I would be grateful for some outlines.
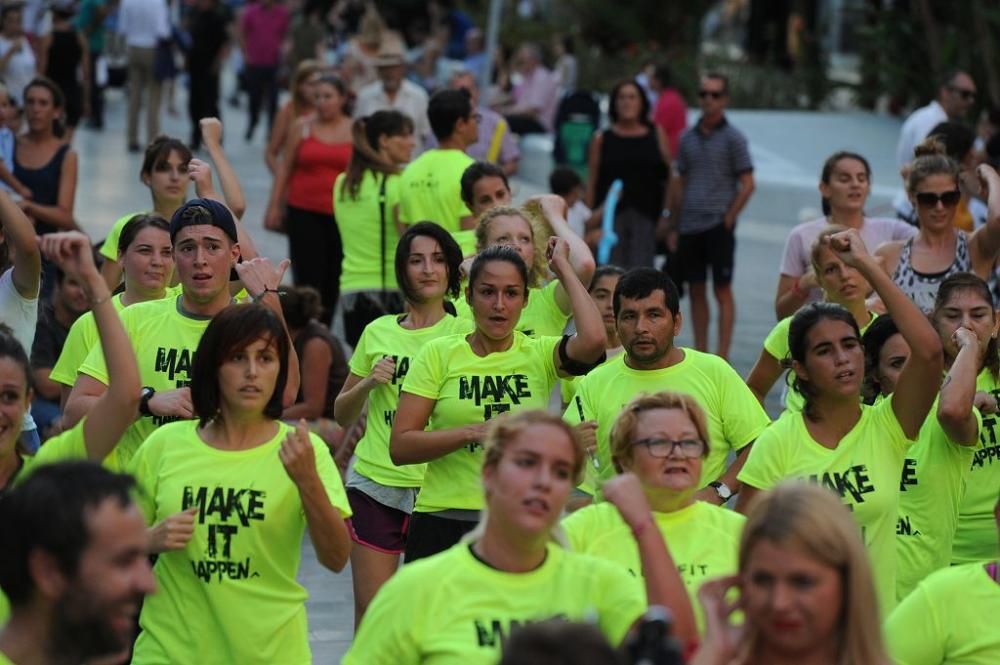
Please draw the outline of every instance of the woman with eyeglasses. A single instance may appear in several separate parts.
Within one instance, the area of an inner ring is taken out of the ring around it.
[[[977,170],[982,188],[989,198],[988,222],[970,235],[955,228],[953,224],[957,208],[962,196],[958,182],[960,168],[957,162],[947,156],[944,145],[932,136],[917,147],[907,180],[907,188],[918,215],[920,231],[911,240],[886,243],[875,252],[899,288],[925,313],[932,312],[939,284],[948,276],[960,272],[972,272],[985,279],[990,276],[1000,245],[1000,177],[990,166],[982,165]]]
[[[704,411],[694,398],[679,393],[661,392],[650,395],[640,395],[626,405],[614,424],[610,438],[612,458],[617,471],[633,473],[638,479],[650,505],[656,527],[670,547],[694,607],[700,586],[709,579],[732,574],[737,571],[739,542],[745,518],[738,513],[694,498],[699,489],[703,462],[709,451],[708,428]],[[608,560],[635,576],[643,575],[637,544],[630,536],[630,528],[611,504],[602,502],[579,510],[564,520],[563,527],[573,550]],[[696,619],[700,629],[703,625],[702,614],[696,609]]]

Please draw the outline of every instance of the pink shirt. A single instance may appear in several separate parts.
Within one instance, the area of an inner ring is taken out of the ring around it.
[[[529,76],[525,77],[522,83],[514,88],[513,95],[516,105],[520,107],[528,107],[540,109],[538,120],[548,131],[552,131],[556,105],[558,100],[558,81],[552,72],[543,66],[537,66]]]
[[[240,20],[240,28],[244,37],[246,63],[253,66],[277,66],[281,60],[281,47],[289,25],[289,12],[285,6],[277,3],[266,9],[260,1],[247,6]]]
[[[683,98],[675,88],[666,88],[659,95],[653,115],[654,123],[664,131],[668,138],[671,157],[675,157],[678,153],[680,137],[687,125],[687,108]]]

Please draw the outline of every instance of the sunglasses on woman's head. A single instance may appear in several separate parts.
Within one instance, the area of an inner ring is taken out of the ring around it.
[[[932,192],[918,192],[915,197],[918,204],[922,207],[935,207],[939,202],[946,207],[956,206],[961,198],[960,190],[956,190],[945,192],[939,194]]]

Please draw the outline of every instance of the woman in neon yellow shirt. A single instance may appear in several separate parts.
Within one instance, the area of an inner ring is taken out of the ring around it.
[[[825,239],[834,234],[846,231],[848,227],[832,224],[821,230],[811,248],[811,263],[818,283],[824,294],[825,301],[840,305],[849,311],[854,318],[862,334],[877,316],[868,310],[866,299],[870,290],[869,284],[857,270],[845,264],[831,248]],[[763,405],[768,392],[786,369],[785,363],[788,359],[788,331],[793,317],[787,317],[778,323],[765,340],[759,357],[747,378],[747,385]],[[788,410],[802,411],[803,397],[797,392],[790,389],[782,401]]]
[[[650,504],[657,527],[670,547],[693,603],[699,587],[708,579],[736,572],[739,540],[745,517],[733,511],[693,499],[699,488],[703,461],[709,450],[708,428],[703,410],[693,397],[677,393],[662,392],[651,395],[641,395],[629,402],[618,417],[611,432],[611,454],[617,470],[635,473]],[[628,528],[614,508],[604,502],[581,509],[562,522],[568,538],[574,550],[609,560],[637,577],[643,574],[634,542],[628,536]]]
[[[333,190],[336,224],[340,232],[344,256],[340,282],[345,340],[351,347],[355,347],[366,325],[383,314],[397,314],[403,312],[403,300],[400,296],[393,268],[395,249],[403,229],[398,229],[399,180],[402,167],[410,161],[414,145],[413,120],[398,111],[378,111],[367,117],[355,120],[352,127],[353,149],[347,170],[336,177]]]
[[[351,542],[343,519],[351,515],[341,482],[326,445],[301,422],[294,428],[280,421],[283,395],[290,371],[290,341],[280,316],[260,303],[229,306],[211,320],[200,341],[192,366],[191,400],[200,420],[175,421],[157,428],[137,450],[128,467],[143,490],[137,500],[152,525],[150,550],[161,553],[154,568],[159,591],[144,602],[140,618],[142,631],[134,647],[133,663],[282,663],[304,665],[311,663],[304,589],[296,580],[306,527],[321,565],[338,572],[347,562]],[[277,275],[256,277],[263,281],[263,297],[275,298]]]
[[[509,246],[516,250],[529,268],[528,284],[535,292],[518,320],[516,329],[530,336],[558,335],[563,332],[572,313],[570,298],[559,280],[546,281],[548,274],[545,248],[549,239],[542,236],[522,210],[507,206],[496,206],[486,211],[479,219],[475,233],[478,251],[497,245]],[[554,236],[565,240],[569,248],[569,257],[574,273],[583,284],[590,284],[595,268],[594,258],[589,248],[579,236],[571,230],[565,220],[566,206],[563,198],[553,195],[543,195],[533,200],[553,231]],[[472,318],[469,310],[459,304],[457,308],[460,317]]]
[[[488,420],[503,412],[546,408],[558,377],[585,373],[603,358],[605,342],[601,315],[570,265],[568,247],[563,239],[551,239],[548,262],[571,298],[577,323],[577,334],[563,337],[530,337],[514,329],[529,296],[528,270],[519,253],[506,246],[493,246],[480,253],[472,264],[466,297],[475,318],[473,333],[453,335],[429,341],[413,363],[403,385],[390,439],[390,457],[396,465],[428,463],[415,506],[406,545],[406,562],[448,549],[477,523],[483,503],[478,477],[483,453],[481,441]]]
[[[558,528],[561,512],[575,485],[581,480],[587,454],[574,429],[557,417],[534,409],[500,416],[485,433],[486,451],[480,473],[486,507],[479,527],[464,540],[440,554],[404,566],[377,594],[344,661],[345,665],[384,663],[411,665],[422,663],[474,665],[496,664],[509,631],[527,623],[556,617],[577,620],[590,616],[612,644],[619,644],[647,606],[640,583],[619,567],[596,558],[564,549],[559,544]],[[667,547],[655,526],[638,479],[626,473],[604,485],[605,496],[618,509],[638,547],[649,603],[667,606],[674,614],[677,637],[687,645],[697,639],[690,604]]]
[[[129,219],[118,237],[117,257],[124,276],[124,291],[112,297],[112,304],[118,312],[132,304],[163,298],[173,274],[174,264],[172,245],[167,221],[157,215],[140,213]],[[61,353],[50,373],[50,379],[61,384],[61,402],[63,407],[76,380],[79,367],[83,364],[97,340],[97,331],[92,313],[85,313],[74,322],[69,331]]]
[[[905,454],[916,438],[940,388],[943,354],[938,334],[920,310],[906,297],[867,251],[856,229],[829,236],[827,242],[846,264],[857,269],[874,288],[910,345],[911,355],[891,398],[871,407],[862,404],[861,389],[864,376],[864,356],[857,322],[845,308],[827,303],[813,303],[800,310],[791,321],[789,339],[796,389],[806,398],[802,413],[787,411],[759,436],[738,478],[743,484],[738,506],[743,513],[759,490],[769,489],[785,478],[808,479],[839,494],[860,526],[874,566],[883,617],[895,604],[895,538],[899,485]]]
[[[904,599],[888,618],[885,627],[887,642],[895,663],[899,665],[994,665],[1000,661],[1000,633],[996,626],[997,613],[1000,609],[1000,560],[986,561],[953,566],[939,570],[917,585],[916,589]],[[1000,528],[1000,502],[994,502],[994,538]]]
[[[507,176],[499,166],[491,162],[477,161],[467,167],[461,178],[461,195],[462,199],[474,217],[478,218],[488,210],[494,207],[511,205],[512,195]]]
[[[356,628],[374,594],[399,567],[399,559],[404,550],[410,517],[423,477],[424,465],[395,466],[389,457],[390,428],[398,407],[400,389],[412,363],[424,345],[434,339],[468,330],[472,326],[446,310],[446,297],[458,297],[460,283],[459,268],[462,258],[461,249],[448,231],[430,221],[408,226],[396,248],[394,272],[408,303],[407,314],[382,316],[367,325],[350,360],[350,373],[334,405],[334,415],[343,428],[347,428],[359,418],[366,403],[369,408],[365,431],[354,452],[354,459],[347,472],[347,495],[355,515],[348,523],[354,543],[351,556]]]
[[[950,565],[963,495],[976,491],[966,481],[980,435],[982,418],[975,406],[977,398],[977,375],[982,380],[994,380],[1000,359],[993,334],[996,324],[990,290],[984,281],[970,273],[957,273],[948,277],[940,284],[932,319],[942,342],[947,372],[935,408],[921,429],[916,443],[907,453],[901,478],[896,536],[896,597],[900,602],[923,579],[933,571]],[[864,336],[867,382],[879,390],[876,400],[891,395],[897,384],[901,363],[905,364],[909,349],[892,320],[882,316]]]
[[[804,483],[786,482],[759,496],[751,507],[740,544],[738,574],[703,584],[699,595],[707,622],[706,636],[689,665],[787,665],[806,663],[813,665],[889,665],[882,639],[871,565],[851,515],[830,492]],[[733,590],[739,590],[739,599],[735,601]]]

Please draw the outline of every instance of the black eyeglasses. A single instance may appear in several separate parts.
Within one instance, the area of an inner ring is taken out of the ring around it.
[[[961,197],[961,193],[958,189],[939,194],[932,192],[920,192],[916,193],[915,197],[919,206],[927,208],[936,207],[939,201],[944,207],[951,207],[957,205]]]
[[[954,86],[949,86],[950,90],[960,95],[963,100],[971,100],[975,99],[976,95],[976,91],[972,90],[965,89]]]
[[[687,458],[697,458],[703,456],[705,449],[705,444],[702,440],[692,439],[673,440],[662,438],[648,438],[632,442],[633,447],[641,445],[646,447],[650,455],[657,458],[665,458],[670,457],[675,449],[678,450],[680,457]]]
[[[708,98],[719,99],[723,97],[725,93],[721,91],[699,90],[698,95],[701,99]]]

